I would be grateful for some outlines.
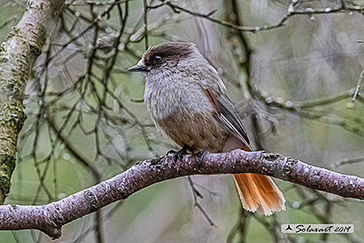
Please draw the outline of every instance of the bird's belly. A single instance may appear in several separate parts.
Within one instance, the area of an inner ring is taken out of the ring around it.
[[[169,85],[171,84],[166,85],[160,84],[156,88],[156,84],[152,83],[147,85],[145,90],[144,99],[146,103],[148,109],[151,115],[154,120],[159,120],[164,119],[170,116],[174,113],[178,113],[176,111],[185,109],[189,111],[201,112],[213,112],[213,108],[208,98],[200,87],[189,86]]]
[[[181,146],[187,145],[191,147],[195,150],[201,150],[206,149],[215,152],[221,151],[228,137],[227,132],[223,129],[209,112],[201,112],[191,111],[181,108],[177,109],[168,116],[162,119],[156,121],[157,123],[169,137]]]

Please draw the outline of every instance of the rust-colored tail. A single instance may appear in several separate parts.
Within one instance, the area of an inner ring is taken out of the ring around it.
[[[241,174],[235,174],[234,176],[238,192],[244,209],[248,211],[255,212],[257,211],[259,214],[263,214],[267,216],[272,214],[275,212],[285,210],[285,199],[283,194],[275,184],[272,179],[268,176],[264,175],[247,173],[243,173]],[[224,147],[223,152],[232,151],[233,149],[240,148],[246,151],[251,151],[251,148],[246,144],[231,136],[227,141]]]
[[[285,210],[285,199],[282,192],[278,188],[270,177],[264,175],[245,173],[243,174],[235,174],[234,176],[238,192],[244,209],[253,212],[258,212],[259,214],[263,214],[267,216],[272,214],[278,211]]]

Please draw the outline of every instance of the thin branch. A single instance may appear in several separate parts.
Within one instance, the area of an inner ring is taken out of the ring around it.
[[[357,84],[356,88],[355,89],[354,94],[352,98],[352,102],[354,102],[358,95],[360,91],[360,88],[361,84],[364,74],[364,68],[360,74]]]
[[[344,165],[357,163],[364,162],[364,156],[358,156],[360,157],[350,158],[351,159],[347,158],[346,158],[331,165],[332,170],[333,169],[341,166]]]
[[[196,189],[194,183],[191,178],[190,175],[188,178],[189,184],[192,190],[194,201],[194,206],[198,208],[203,215],[212,227],[213,226],[217,227],[216,226],[208,214],[203,208],[199,202],[198,203],[198,198],[203,198],[202,194]]]
[[[145,48],[146,50],[149,46],[148,39],[148,5],[147,0],[143,0],[144,15],[143,19],[144,23],[144,30],[145,44]]]
[[[129,0],[119,0],[117,1],[102,2],[96,1],[88,1],[80,3],[81,2],[76,2],[68,3],[67,6],[82,6],[93,5],[98,6],[115,5],[120,5],[118,4],[129,2]]]
[[[266,92],[265,91],[261,92],[257,89],[253,89],[253,97],[263,102],[267,105],[277,107],[289,111],[299,111],[305,109],[313,108],[319,106],[323,106],[335,103],[344,100],[353,96],[355,91],[354,89],[350,89],[342,93],[330,96],[317,99],[302,101],[297,101],[285,100],[280,97],[273,97]]]
[[[289,18],[285,16],[279,23],[271,25],[257,26],[253,27],[249,26],[244,26],[238,25],[225,21],[216,19],[211,17],[211,15],[216,12],[214,11],[206,14],[202,14],[197,12],[194,12],[174,4],[170,2],[165,2],[165,5],[167,5],[176,13],[184,12],[193,16],[196,17],[204,18],[214,23],[230,28],[241,31],[255,32],[263,30],[268,30],[281,27],[285,25],[284,24],[288,19]]]
[[[256,152],[248,152],[240,150],[235,150],[231,152],[216,154],[206,154],[202,161],[198,158],[191,155],[186,155],[179,161],[175,161],[174,153],[170,153],[163,157],[142,161],[133,166],[126,171],[112,178],[87,189],[81,191],[59,201],[44,205],[36,206],[5,205],[0,207],[0,230],[39,229],[54,239],[61,237],[61,226],[89,214],[118,200],[125,199],[136,192],[155,183],[170,179],[189,175],[200,174],[256,173],[268,175],[311,188],[328,192],[345,197],[364,200],[364,179],[358,177],[341,174],[321,168],[309,165],[298,160],[278,154],[268,153],[262,151]]]

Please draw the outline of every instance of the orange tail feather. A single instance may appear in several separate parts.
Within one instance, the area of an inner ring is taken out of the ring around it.
[[[254,212],[258,211],[259,214],[270,215],[274,212],[285,210],[285,199],[282,192],[278,188],[270,177],[264,175],[245,173],[243,174],[235,174],[234,176],[236,184],[243,207],[245,209],[249,211]]]
[[[272,179],[268,176],[264,175],[247,173],[241,174],[235,174],[234,176],[238,192],[244,209],[248,211],[255,212],[257,211],[259,214],[270,215],[274,212],[285,210],[285,199],[283,194],[275,184]],[[241,148],[246,151],[252,151],[249,145],[243,143],[235,137],[231,136],[226,142],[223,151],[231,151],[237,148]]]

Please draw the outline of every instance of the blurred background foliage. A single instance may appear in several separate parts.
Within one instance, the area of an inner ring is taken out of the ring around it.
[[[363,40],[364,17],[362,11],[363,1],[325,0],[200,0],[196,1],[118,0],[72,0],[67,2],[57,20],[46,23],[49,31],[47,43],[35,66],[32,80],[28,83],[24,105],[28,118],[20,136],[17,166],[12,179],[12,188],[6,203],[27,204],[42,204],[55,201],[123,171],[137,161],[165,154],[169,149],[178,149],[173,143],[155,128],[143,104],[144,77],[140,74],[127,74],[126,69],[137,62],[147,46],[169,41],[192,41],[217,69],[227,86],[229,95],[236,105],[249,131],[254,149],[263,149],[298,158],[311,164],[332,169],[339,172],[364,176],[364,97],[354,92],[360,86],[364,63]],[[244,242],[364,242],[364,219],[363,202],[345,199],[276,180],[287,198],[287,211],[266,217],[242,211],[231,175],[221,176],[196,176],[163,182],[142,190],[124,201],[117,202],[93,214],[66,225],[62,237],[54,242]],[[355,223],[355,234],[346,235],[304,234],[296,235],[280,234],[281,223]],[[5,40],[6,36],[19,19],[27,5],[26,1],[0,0],[0,41]],[[0,242],[53,242],[48,237],[36,231],[0,232]]]

